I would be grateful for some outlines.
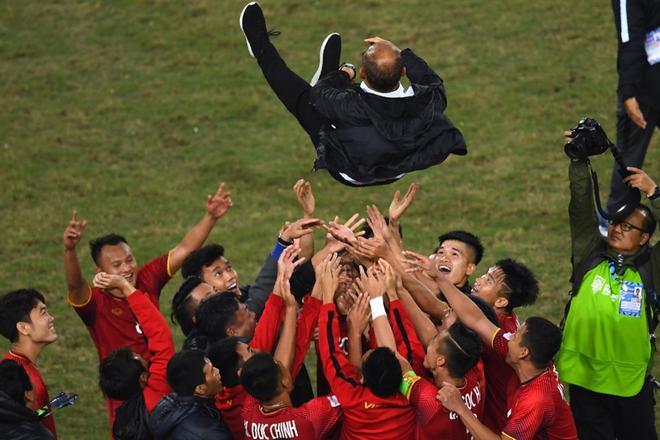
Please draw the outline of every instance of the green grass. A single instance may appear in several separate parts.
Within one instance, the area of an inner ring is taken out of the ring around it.
[[[222,179],[233,192],[235,206],[210,237],[223,244],[244,282],[252,281],[282,222],[300,215],[290,188],[299,177],[313,180],[319,216],[328,219],[337,214],[345,217],[373,202],[385,209],[393,191],[419,180],[422,189],[403,221],[407,247],[428,252],[441,232],[457,227],[478,232],[487,248],[482,268],[510,254],[530,265],[541,279],[542,294],[537,304],[520,315],[540,314],[559,320],[569,287],[567,159],[563,155],[561,133],[587,113],[597,118],[614,138],[616,39],[611,11],[603,2],[511,1],[507,2],[402,0],[396,3],[376,0],[366,2],[262,0],[269,26],[283,32],[274,42],[291,67],[307,79],[315,72],[320,41],[332,30],[343,34],[344,60],[358,63],[363,38],[376,34],[413,48],[445,78],[449,100],[448,115],[464,132],[471,153],[466,157],[452,157],[441,166],[412,174],[393,186],[362,189],[342,187],[322,172],[312,173],[313,150],[308,139],[271,93],[254,60],[249,57],[237,22],[243,1],[71,1],[9,1],[0,3],[0,209],[0,290],[31,286],[46,292],[61,339],[42,353],[41,368],[52,395],[61,389],[79,392],[79,403],[56,415],[61,439],[102,438],[108,430],[104,406],[97,385],[97,356],[84,326],[65,302],[61,234],[74,207],[89,221],[86,239],[112,231],[126,234],[141,263],[173,246],[203,213],[205,197]],[[647,172],[660,179],[657,135],[647,157]],[[609,179],[610,158],[594,160],[604,182]],[[165,288],[161,307],[166,314],[178,277]],[[85,275],[91,278],[94,267],[84,246],[80,251]]]

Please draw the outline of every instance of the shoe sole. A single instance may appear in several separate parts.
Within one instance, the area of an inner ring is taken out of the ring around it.
[[[239,22],[239,24],[244,35],[249,53],[254,58],[255,56],[253,52],[244,30],[243,27],[243,20],[244,14],[247,8],[253,5],[258,5],[258,3],[256,2],[250,2],[244,7],[240,15]]]
[[[335,35],[340,37],[340,33],[330,33],[324,40],[321,46],[319,56],[319,65],[317,70],[310,81],[310,85],[313,86],[317,83],[320,78],[321,74],[323,70],[323,57],[326,46],[331,37],[335,36]]]

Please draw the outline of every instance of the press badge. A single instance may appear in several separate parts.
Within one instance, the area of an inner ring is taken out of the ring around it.
[[[621,316],[640,317],[641,313],[643,292],[643,288],[641,283],[624,282],[622,282],[619,298],[619,313]]]
[[[654,30],[647,33],[645,41],[645,48],[647,56],[648,62],[651,66],[660,62],[660,27]]]

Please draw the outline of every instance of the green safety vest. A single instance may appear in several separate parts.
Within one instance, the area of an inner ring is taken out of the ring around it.
[[[600,393],[625,397],[636,395],[643,386],[651,356],[651,345],[649,341],[649,329],[646,317],[645,297],[646,293],[642,279],[638,271],[628,266],[622,276],[615,274],[614,263],[609,260],[604,260],[587,272],[583,278],[577,293],[572,299],[564,324],[562,345],[557,357],[556,366],[563,381]]]

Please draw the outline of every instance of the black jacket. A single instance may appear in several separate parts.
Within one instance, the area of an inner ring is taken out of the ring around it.
[[[153,410],[149,424],[153,434],[157,439],[186,440],[231,440],[231,435],[224,424],[219,413],[213,406],[213,401],[193,396],[180,397],[175,392],[164,397]]]
[[[651,31],[660,28],[660,0],[612,0],[612,6],[618,37],[618,48],[617,65],[619,77],[618,88],[618,93],[622,100],[634,97],[641,103],[660,111],[660,63],[651,66],[648,62],[645,46],[646,35]],[[622,15],[622,6],[626,9]]]
[[[414,96],[401,98],[387,98],[364,92],[360,87],[352,83],[344,71],[333,71],[321,79],[311,90],[310,99],[315,109],[328,120],[320,132],[314,169],[327,169],[337,179],[336,172],[344,172],[357,181],[375,184],[377,180],[391,179],[402,173],[424,169],[442,162],[450,154],[466,155],[467,151],[462,134],[443,113],[447,103],[442,79],[430,69],[426,63],[409,49],[402,50],[402,58],[414,91]]]
[[[26,407],[21,405],[6,394],[0,391],[0,439],[25,440],[50,440],[54,438],[51,432],[40,423],[40,418],[32,411]]]

